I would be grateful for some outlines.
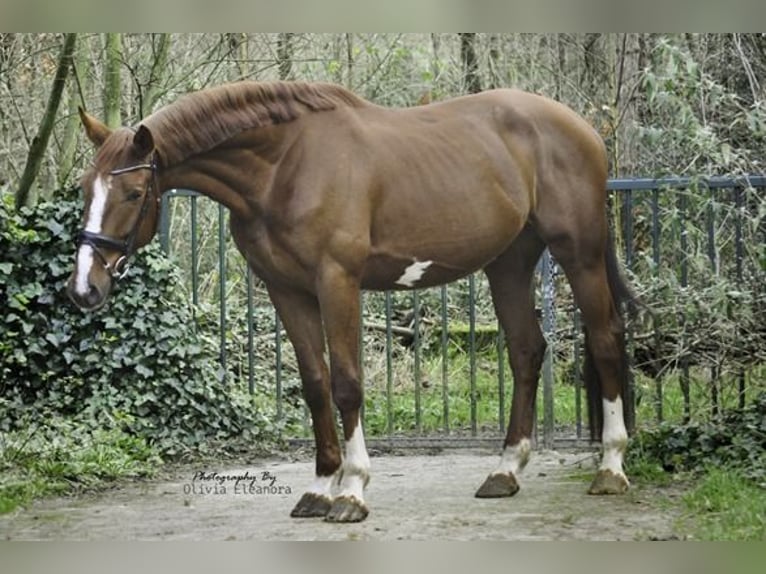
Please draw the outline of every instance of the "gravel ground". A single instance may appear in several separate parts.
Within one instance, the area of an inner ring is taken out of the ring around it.
[[[668,506],[659,502],[668,494],[652,487],[635,487],[625,496],[596,497],[585,494],[595,465],[592,453],[536,451],[520,479],[521,491],[510,499],[476,499],[472,495],[498,461],[494,453],[460,450],[431,455],[380,456],[372,458],[372,478],[365,497],[371,514],[362,524],[330,524],[318,519],[291,519],[288,514],[313,476],[313,462],[307,458],[296,462],[274,459],[257,460],[246,466],[210,466],[178,469],[168,478],[122,484],[109,491],[75,497],[47,499],[0,518],[0,538],[26,540],[371,540],[413,539],[424,540],[634,540],[683,538],[673,528],[674,516]],[[203,480],[198,473],[216,473],[220,476],[249,474],[249,479],[238,484],[234,481]]]

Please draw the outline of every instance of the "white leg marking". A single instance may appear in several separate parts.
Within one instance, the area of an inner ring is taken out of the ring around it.
[[[516,445],[504,448],[498,468],[491,474],[513,474],[516,478],[528,462],[531,450],[531,443],[529,439],[523,438]]]
[[[359,424],[349,440],[346,443],[346,455],[342,467],[342,475],[340,496],[353,497],[362,503],[364,502],[363,491],[369,480],[370,474],[370,459],[366,448],[361,424]]]
[[[414,287],[416,283],[420,280],[427,269],[432,265],[433,261],[426,261],[420,262],[416,260],[407,267],[401,277],[395,283],[401,285],[408,287]]]
[[[99,175],[94,182],[92,200],[85,224],[85,230],[94,233],[100,233],[102,229],[103,218],[109,190],[111,186],[111,175],[106,181]],[[93,248],[88,245],[81,245],[78,251],[76,262],[75,291],[82,296],[88,294],[90,284],[88,279],[94,260],[94,255]]]
[[[338,472],[329,476],[322,476],[316,475],[314,480],[311,485],[307,488],[307,492],[332,500],[333,496],[333,487],[337,480]]]
[[[623,404],[622,400],[619,396],[615,401],[603,400],[604,423],[602,436],[603,454],[600,470],[609,470],[615,474],[626,478],[622,467],[623,456],[627,446],[628,437],[623,418]]]

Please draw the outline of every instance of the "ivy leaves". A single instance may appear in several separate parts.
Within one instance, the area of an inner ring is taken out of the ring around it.
[[[744,408],[728,413],[720,421],[682,425],[664,425],[656,429],[643,431],[635,438],[629,450],[629,461],[645,460],[657,462],[664,470],[672,472],[685,471],[700,473],[710,467],[719,467],[738,471],[745,477],[766,486],[766,393],[762,393]]]
[[[221,445],[239,438],[249,442],[265,433],[270,426],[254,412],[249,399],[218,381],[218,347],[197,323],[182,294],[177,270],[154,243],[140,252],[129,274],[116,288],[109,305],[94,313],[82,313],[67,300],[64,288],[74,260],[74,237],[82,210],[78,201],[59,201],[15,212],[5,195],[0,206],[0,304],[5,312],[0,321],[0,426],[13,429],[25,413],[44,410],[66,416],[91,416],[93,424],[114,425],[115,413],[126,413],[120,423],[130,434],[145,437],[161,451],[171,455],[206,447],[212,441]]]

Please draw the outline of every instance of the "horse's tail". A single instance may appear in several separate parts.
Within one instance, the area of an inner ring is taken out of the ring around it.
[[[628,431],[632,432],[634,426],[632,390],[629,383],[629,367],[622,314],[623,303],[627,306],[632,316],[640,302],[624,278],[616,255],[614,238],[610,227],[608,234],[605,256],[607,279],[613,302],[613,331],[617,341],[620,364],[619,376],[620,396],[623,402],[623,416]],[[586,389],[590,437],[593,442],[601,439],[603,428],[603,400],[601,380],[596,368],[588,337],[587,327],[585,333],[585,356],[583,374]]]

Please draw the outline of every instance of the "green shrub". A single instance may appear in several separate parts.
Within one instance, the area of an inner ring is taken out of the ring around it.
[[[254,440],[269,440],[274,430],[263,413],[256,411],[249,396],[223,384],[215,338],[196,326],[195,317],[181,293],[177,271],[155,242],[138,253],[127,277],[117,287],[109,304],[97,312],[83,313],[72,305],[65,293],[65,283],[72,268],[75,253],[74,240],[83,207],[72,190],[58,200],[14,213],[8,194],[1,194],[0,211],[0,305],[5,310],[0,320],[0,431],[15,430],[32,412],[87,418],[100,428],[119,428],[132,435],[144,437],[161,452],[170,455],[222,445],[253,444]]]
[[[25,429],[0,434],[0,515],[41,496],[97,488],[118,479],[152,476],[161,463],[156,450],[150,446],[145,438],[130,435],[121,429],[94,427],[94,421],[62,416],[47,411],[41,416],[37,413],[19,422]]]
[[[660,465],[665,471],[672,472],[684,471],[698,474],[706,472],[710,467],[725,468],[766,487],[766,393],[762,393],[752,402],[742,409],[733,410],[722,417],[720,421],[679,425],[663,425],[656,429],[641,431],[633,440],[628,452],[628,466],[649,461]]]

